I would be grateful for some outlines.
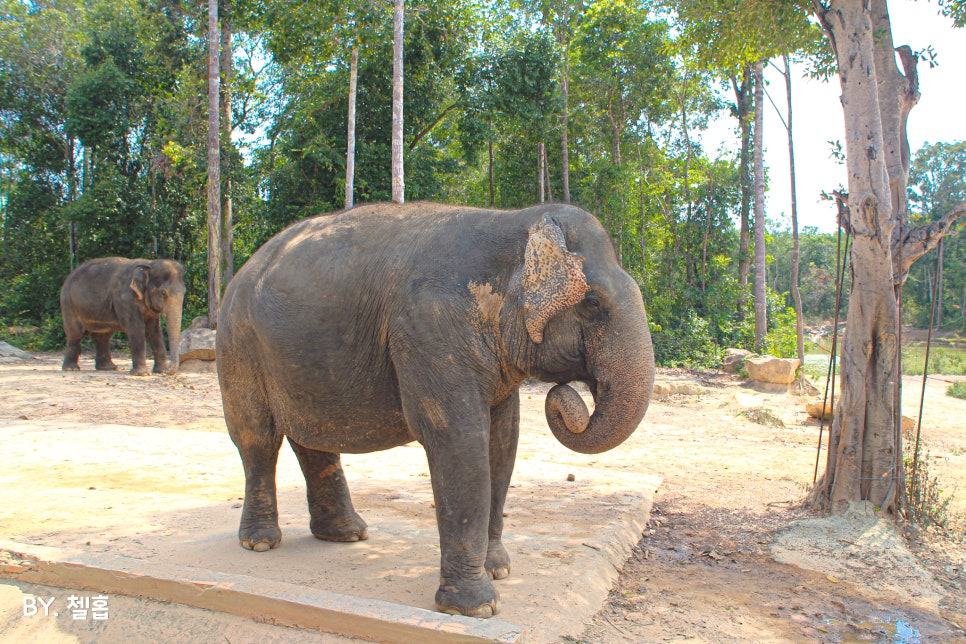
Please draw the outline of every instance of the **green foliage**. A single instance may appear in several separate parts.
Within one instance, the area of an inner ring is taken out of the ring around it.
[[[929,358],[928,373],[946,375],[966,375],[966,348],[950,347],[941,347],[931,346],[929,352]],[[926,349],[925,344],[904,344],[902,348],[902,370],[904,375],[922,375],[924,366]]]
[[[966,382],[962,381],[951,383],[947,388],[947,395],[957,398],[966,400]]]
[[[949,524],[950,516],[949,509],[954,496],[943,491],[941,484],[937,477],[930,475],[929,466],[929,454],[920,453],[918,463],[913,462],[914,457],[912,441],[907,441],[904,457],[904,465],[906,473],[906,490],[909,514],[911,519],[917,524],[924,527],[934,526],[943,529]]]
[[[697,369],[704,368],[715,368],[720,366],[723,355],[723,350],[711,334],[711,326],[707,320],[698,316],[693,310],[686,313],[679,328],[665,328],[652,336],[655,355],[655,360],[658,365],[669,367],[681,367]]]

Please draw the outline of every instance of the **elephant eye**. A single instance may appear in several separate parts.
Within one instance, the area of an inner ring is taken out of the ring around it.
[[[585,315],[593,317],[598,315],[603,311],[603,307],[601,299],[597,294],[592,293],[588,293],[585,297],[581,304],[581,308],[585,314]]]

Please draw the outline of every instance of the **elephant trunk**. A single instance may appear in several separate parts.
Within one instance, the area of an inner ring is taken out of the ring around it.
[[[605,347],[591,353],[594,347],[588,345],[588,360],[594,380],[590,387],[595,400],[595,408],[592,416],[577,392],[566,384],[558,384],[547,394],[545,409],[548,423],[553,434],[566,447],[579,453],[594,454],[614,448],[628,438],[641,422],[648,407],[653,388],[654,376],[653,350],[642,303],[638,314],[627,316],[628,323],[614,321],[621,330],[616,332],[612,329],[605,336],[610,340]]]
[[[169,355],[169,367],[168,374],[173,375],[177,373],[180,364],[181,340],[182,306],[184,300],[180,297],[170,297],[166,303],[164,309],[164,314],[166,321],[168,339]]]

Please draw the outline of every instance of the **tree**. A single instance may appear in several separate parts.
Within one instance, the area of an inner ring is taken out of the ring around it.
[[[404,108],[403,93],[404,88],[403,63],[404,25],[404,0],[394,0],[393,78],[392,107],[392,200],[396,203],[405,203],[405,192],[403,146]]]
[[[355,150],[356,142],[355,137],[358,60],[359,50],[357,45],[353,45],[351,50],[350,73],[347,122],[347,138],[346,171],[344,208],[347,210],[352,208],[354,204],[353,195],[354,190],[355,158]]]
[[[208,319],[210,328],[215,328],[220,307],[222,276],[222,253],[221,236],[222,230],[220,140],[221,135],[219,94],[220,78],[220,33],[218,17],[218,0],[208,0],[208,134],[207,138],[208,160],[207,211],[208,249]]]
[[[846,154],[849,184],[840,222],[852,235],[851,296],[841,354],[842,389],[830,432],[826,471],[809,496],[809,504],[838,515],[846,511],[852,502],[867,502],[882,515],[899,516],[904,502],[904,471],[901,442],[898,293],[912,263],[947,233],[953,220],[964,212],[948,213],[941,222],[911,228],[906,216],[906,191],[910,161],[905,132],[906,117],[919,99],[916,59],[908,47],[894,48],[886,0],[832,0],[827,3],[814,0],[812,6],[834,49],[841,84],[846,136]],[[896,53],[904,65],[901,73],[896,64]]]
[[[754,222],[754,300],[755,322],[755,352],[764,353],[767,330],[767,307],[765,273],[765,219],[764,196],[765,192],[763,155],[764,139],[763,131],[764,111],[764,88],[763,61],[759,60],[753,64],[754,102],[753,152]]]
[[[926,144],[918,151],[911,164],[909,195],[912,219],[920,223],[937,221],[966,201],[966,142]],[[935,306],[936,328],[941,329],[945,312],[956,313],[956,306],[960,307],[959,316],[963,317],[966,304],[962,299],[966,283],[966,265],[963,261],[966,248],[961,234],[937,248],[936,276],[939,305]],[[924,263],[925,278],[920,283],[923,287],[910,291],[907,284],[904,289],[905,303],[914,298],[921,307],[920,325],[928,324],[929,312],[933,307],[928,263]]]

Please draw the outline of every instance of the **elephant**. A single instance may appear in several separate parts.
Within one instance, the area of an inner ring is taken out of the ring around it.
[[[254,253],[227,286],[215,335],[217,368],[227,429],[240,455],[247,480],[238,536],[243,548],[263,552],[281,544],[275,478],[278,453],[284,437],[295,452],[306,480],[311,532],[318,539],[348,542],[368,539],[367,525],[353,507],[341,462],[341,453],[365,453],[419,441],[427,454],[441,551],[440,584],[434,598],[437,611],[487,618],[500,610],[499,594],[491,581],[507,577],[511,561],[502,541],[504,507],[516,455],[520,421],[519,387],[528,376],[555,384],[544,401],[549,428],[563,445],[589,455],[617,447],[639,426],[649,404],[654,378],[653,350],[640,288],[618,262],[613,242],[595,216],[570,205],[542,205],[512,212],[419,203],[374,204],[302,220],[283,230]],[[592,417],[570,382],[586,383],[596,403]]]
[[[184,268],[179,262],[167,259],[148,260],[108,257],[86,261],[69,274],[61,288],[60,299],[66,342],[62,370],[79,370],[78,362],[83,335],[90,334],[95,348],[95,369],[100,370],[115,370],[119,368],[111,359],[110,340],[114,332],[122,331],[127,335],[133,362],[131,374],[141,376],[150,374],[146,361],[146,340],[153,352],[155,373],[176,374],[180,363],[180,338],[183,302],[185,293]],[[170,361],[165,349],[160,320],[163,314],[166,320],[170,353]]]

